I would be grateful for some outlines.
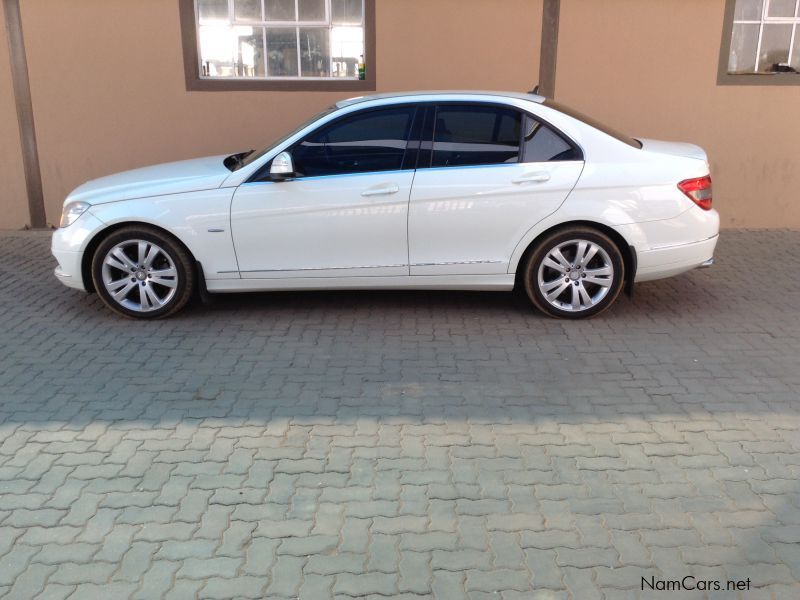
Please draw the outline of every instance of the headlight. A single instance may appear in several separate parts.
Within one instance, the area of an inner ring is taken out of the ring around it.
[[[91,205],[85,202],[78,201],[66,204],[63,209],[60,224],[62,228],[67,227],[76,221]]]

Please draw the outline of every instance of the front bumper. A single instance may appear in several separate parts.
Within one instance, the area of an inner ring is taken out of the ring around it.
[[[54,274],[58,280],[66,286],[75,289],[83,291],[87,291],[83,281],[81,270],[82,260],[83,253],[79,253],[59,252],[57,255],[54,251],[53,253],[59,264],[54,270]]]
[[[69,227],[57,229],[53,234],[51,245],[51,252],[59,264],[54,271],[56,278],[69,288],[87,291],[87,286],[83,279],[82,266],[84,253],[89,242],[96,233],[106,225],[102,222],[87,211],[82,215]]]

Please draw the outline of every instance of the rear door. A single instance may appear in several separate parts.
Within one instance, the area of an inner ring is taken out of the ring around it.
[[[411,275],[461,275],[506,273],[512,252],[519,241],[531,227],[557,209],[577,182],[583,167],[582,155],[579,148],[549,126],[513,106],[490,103],[440,103],[428,107],[425,129],[409,204],[409,258]]]

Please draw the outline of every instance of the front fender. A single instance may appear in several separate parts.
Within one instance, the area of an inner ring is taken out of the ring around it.
[[[104,223],[104,228],[127,223],[139,223],[152,225],[168,231],[186,246],[196,261],[202,263],[206,279],[220,279],[239,278],[238,269],[230,227],[230,204],[234,188],[219,188],[219,189],[191,192],[115,202],[92,206],[90,213]]]

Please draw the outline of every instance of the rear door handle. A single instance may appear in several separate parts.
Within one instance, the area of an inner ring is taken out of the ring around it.
[[[384,195],[390,195],[399,192],[399,186],[395,184],[382,184],[365,190],[360,194],[365,197]]]
[[[550,175],[548,172],[540,171],[539,172],[527,173],[523,175],[516,179],[512,180],[512,183],[516,184],[533,183],[541,183],[550,180]]]

